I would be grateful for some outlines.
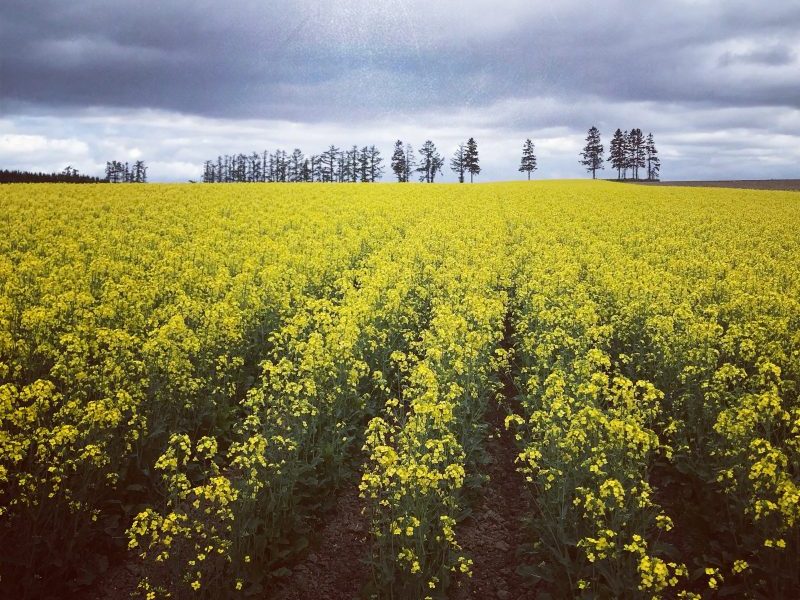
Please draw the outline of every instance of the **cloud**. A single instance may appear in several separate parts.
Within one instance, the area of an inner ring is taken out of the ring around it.
[[[90,171],[95,171],[96,166],[91,159],[91,150],[89,144],[84,141],[74,138],[53,138],[46,135],[36,135],[12,133],[0,134],[0,165],[7,169],[26,169],[49,172],[60,171],[67,165],[75,165],[79,163],[86,166]]]
[[[0,136],[0,152],[14,152],[25,156],[29,156],[45,152],[50,152],[67,153],[71,155],[85,155],[88,151],[88,145],[84,142],[74,139],[53,139],[38,135],[32,135],[8,134]]]
[[[486,177],[513,178],[516,147],[529,134],[552,161],[543,160],[540,175],[580,175],[574,159],[587,126],[595,123],[605,132],[639,126],[665,143],[665,175],[686,177],[702,168],[697,135],[708,142],[703,151],[720,150],[715,173],[742,176],[742,161],[725,154],[729,139],[738,139],[744,153],[776,152],[768,173],[795,175],[782,142],[767,143],[784,135],[799,143],[800,71],[797,67],[800,3],[788,0],[754,3],[749,0],[678,0],[668,3],[609,0],[596,8],[578,0],[555,3],[539,0],[354,0],[344,3],[327,0],[231,0],[223,5],[212,0],[142,0],[134,5],[93,0],[5,0],[0,6],[0,36],[5,42],[0,64],[0,130],[16,136],[38,136],[53,145],[69,139],[86,145],[68,158],[99,166],[108,158],[150,160],[152,176],[165,179],[188,178],[189,166],[218,153],[273,147],[319,150],[329,144],[380,143],[387,153],[392,139],[400,137],[419,144],[428,136],[448,148],[471,134],[482,140]],[[59,164],[66,158],[51,147],[34,153],[36,164]],[[3,166],[32,160],[32,155],[11,150],[0,150]]]
[[[729,51],[720,56],[719,62],[720,66],[725,67],[735,66],[740,64],[753,65],[758,65],[770,67],[780,67],[794,65],[797,59],[797,55],[793,49],[787,46],[781,45],[770,47],[753,47],[738,51]]]
[[[536,177],[583,177],[578,157],[589,123],[582,115],[605,113],[605,119],[598,121],[606,145],[614,129],[640,126],[646,131],[653,130],[664,162],[664,176],[673,179],[720,177],[785,177],[793,173],[800,162],[800,110],[777,111],[761,107],[734,107],[723,110],[676,104],[666,106],[655,103],[623,103],[605,112],[600,98],[574,98],[559,110],[558,99],[550,97],[504,99],[486,107],[463,108],[452,112],[431,110],[419,113],[413,121],[401,121],[390,115],[347,124],[335,120],[311,123],[268,119],[230,119],[181,114],[166,111],[91,109],[72,112],[68,118],[41,115],[0,121],[0,164],[59,171],[68,162],[83,172],[101,174],[106,160],[147,160],[152,181],[183,181],[200,178],[203,162],[220,154],[298,148],[309,154],[322,152],[330,143],[342,148],[376,143],[387,160],[398,137],[417,148],[427,139],[433,140],[446,158],[470,134],[478,140],[483,170],[479,181],[519,179],[517,169],[523,141],[530,136],[536,145],[539,167]],[[454,175],[446,171],[444,180],[454,181]],[[61,138],[51,138],[51,131],[60,131]]]
[[[602,96],[612,101],[704,100],[728,104],[797,106],[800,70],[764,75],[748,71],[748,84],[728,85],[730,71],[748,64],[788,64],[800,22],[800,5],[788,1],[757,5],[743,1],[655,3],[609,0],[600,11],[587,10],[585,3],[569,0],[556,4],[521,0],[493,3],[480,1],[358,0],[344,4],[326,0],[287,2],[234,0],[222,10],[216,1],[141,1],[136,7],[93,0],[72,2],[7,0],[0,8],[0,26],[7,41],[0,71],[3,99],[56,106],[116,106],[128,108],[154,108],[220,117],[281,118],[312,120],[369,116],[437,107],[487,104],[511,95],[577,93]],[[751,45],[750,50],[721,49],[727,44]]]

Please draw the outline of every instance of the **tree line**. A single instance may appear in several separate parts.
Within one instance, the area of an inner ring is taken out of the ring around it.
[[[144,161],[140,160],[131,163],[113,160],[106,163],[105,178],[80,174],[78,170],[70,166],[58,173],[51,173],[33,172],[18,170],[0,170],[0,183],[147,183],[147,167]]]
[[[374,145],[344,149],[332,145],[320,154],[306,155],[297,147],[290,154],[283,150],[256,152],[245,154],[221,155],[215,160],[205,160],[202,180],[205,183],[262,182],[375,182],[382,177],[384,169],[380,151]]]
[[[383,158],[378,148],[374,145],[344,149],[331,145],[323,153],[307,155],[297,147],[290,154],[283,150],[221,155],[214,160],[205,160],[202,179],[204,183],[261,182],[302,182],[371,183],[380,180],[384,174]],[[410,144],[397,140],[390,162],[390,167],[398,182],[409,182],[416,173],[421,182],[433,183],[438,175],[442,175],[445,160],[431,140],[427,140],[416,153]],[[459,145],[449,164],[462,183],[468,173],[471,181],[480,171],[477,144],[473,137]]]
[[[298,147],[290,155],[284,151],[226,155],[205,162],[202,181],[207,183],[250,182],[375,182],[383,176],[383,160],[376,146],[354,146],[349,150],[343,150],[333,145],[319,155],[306,156]],[[640,179],[640,169],[646,169],[647,180],[657,180],[660,172],[660,161],[652,133],[645,138],[640,128],[623,132],[617,129],[611,142],[608,160],[617,171],[618,179]],[[432,140],[426,140],[416,152],[411,144],[398,139],[395,143],[389,165],[398,182],[410,182],[416,176],[420,182],[432,183],[442,174],[446,161]],[[468,174],[471,183],[481,171],[477,141],[471,136],[467,141],[459,144],[448,164],[460,183],[464,183]],[[596,171],[604,169],[604,149],[598,128],[591,127],[581,154],[581,163],[596,179]],[[532,173],[538,169],[538,162],[533,141],[529,137],[523,144],[519,172],[526,173],[529,181]]]
[[[431,140],[426,140],[417,152],[420,158],[416,158],[411,144],[405,143],[401,140],[396,140],[391,161],[391,166],[398,182],[410,182],[413,173],[417,173],[420,182],[433,183],[437,175],[443,175],[442,167],[447,163]],[[460,143],[450,160],[449,167],[456,175],[460,183],[464,183],[467,174],[469,174],[471,183],[481,171],[477,142],[471,137],[465,142]]]
[[[319,154],[307,155],[297,147],[290,154],[284,150],[254,152],[247,154],[220,155],[214,160],[205,160],[202,178],[203,183],[259,182],[375,182],[382,178],[385,171],[380,150],[374,145],[344,149],[331,145]],[[620,180],[659,180],[661,164],[652,132],[645,137],[641,129],[635,128],[624,132],[617,128],[610,142],[608,159],[598,128],[593,126],[589,129],[579,161],[595,179],[608,161]],[[147,183],[147,166],[143,160],[132,163],[114,160],[106,162],[105,179],[83,175],[69,165],[60,173],[37,173],[15,170],[0,170],[0,182]],[[390,161],[390,168],[398,182],[409,182],[416,176],[420,182],[432,183],[442,174],[447,161],[429,139],[415,152],[411,144],[397,139]],[[470,183],[481,171],[477,141],[472,136],[465,142],[459,143],[448,164],[460,183],[465,183],[468,174]],[[533,141],[529,138],[524,141],[518,171],[527,174],[528,181],[539,166]]]
[[[144,161],[140,160],[135,161],[132,165],[127,162],[113,160],[107,162],[105,171],[106,177],[106,181],[110,183],[147,183],[147,168]]]
[[[0,170],[0,183],[101,183],[105,181],[100,178],[79,173],[79,171],[68,165],[63,171],[50,173],[25,171],[21,170]]]
[[[610,162],[612,169],[617,169],[617,180],[640,180],[640,169],[644,169],[647,180],[659,180],[661,164],[652,132],[645,137],[641,129],[635,128],[624,132],[617,128],[609,145],[609,157],[604,161],[604,148],[598,128],[592,125],[587,134],[586,143],[581,153],[581,164],[596,178],[597,171],[604,169],[604,162]]]

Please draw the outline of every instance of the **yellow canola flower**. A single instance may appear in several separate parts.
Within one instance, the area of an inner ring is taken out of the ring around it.
[[[293,501],[312,464],[334,480],[355,439],[366,440],[360,489],[376,544],[386,550],[395,528],[414,553],[412,563],[383,550],[376,572],[407,576],[395,597],[425,597],[435,576],[469,569],[456,526],[485,443],[480,422],[509,377],[518,393],[506,422],[519,444],[517,461],[542,532],[566,528],[555,546],[576,562],[568,579],[601,596],[622,588],[646,597],[679,595],[680,569],[659,556],[659,537],[679,526],[650,467],[659,463],[712,474],[747,563],[730,567],[750,587],[777,583],[779,563],[796,564],[800,495],[797,478],[800,418],[796,403],[798,366],[798,208],[794,197],[781,193],[623,186],[608,182],[545,182],[478,186],[7,186],[0,190],[0,283],[0,515],[10,524],[9,559],[29,556],[31,543],[57,530],[104,535],[106,500],[125,501],[130,456],[147,457],[153,492],[129,527],[128,541],[143,563],[142,595],[186,595],[194,582],[221,581],[228,590],[270,571],[254,539],[258,530],[275,546],[305,509]],[[736,523],[755,523],[759,537],[739,534]],[[84,560],[86,546],[57,560]],[[558,557],[544,554],[537,564],[558,565]]]

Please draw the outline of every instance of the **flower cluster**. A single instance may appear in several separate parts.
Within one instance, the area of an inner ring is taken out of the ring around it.
[[[456,518],[465,505],[463,495],[466,476],[476,461],[473,449],[482,443],[482,419],[488,397],[498,388],[496,351],[503,334],[503,322],[508,299],[503,287],[502,274],[507,272],[506,257],[495,252],[508,234],[498,218],[476,225],[466,213],[455,221],[452,215],[446,227],[433,227],[418,259],[425,267],[419,292],[428,295],[427,326],[408,352],[396,352],[391,357],[404,377],[398,394],[386,401],[384,413],[368,424],[365,448],[369,455],[362,478],[361,491],[371,518],[373,541],[373,589],[379,598],[411,598],[446,597],[448,586],[455,576],[470,574],[471,560],[463,552],[455,534]]]

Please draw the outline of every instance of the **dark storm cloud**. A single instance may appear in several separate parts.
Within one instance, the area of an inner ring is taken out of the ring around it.
[[[0,70],[0,95],[4,100],[56,106],[85,105],[157,108],[204,115],[284,118],[313,120],[350,115],[366,116],[413,109],[488,103],[507,96],[543,95],[594,95],[614,100],[710,102],[721,105],[799,105],[800,69],[783,69],[778,73],[752,72],[752,65],[792,66],[800,21],[800,5],[794,2],[693,2],[643,3],[619,0],[596,5],[570,1],[550,8],[550,3],[427,2],[405,1],[336,3],[332,2],[192,2],[177,0],[129,4],[87,0],[71,2],[10,0],[0,6],[4,53]]]
[[[720,57],[720,65],[724,67],[740,64],[752,64],[770,66],[784,66],[796,63],[796,54],[792,49],[785,46],[777,46],[770,48],[761,48],[750,51],[738,52],[727,52]]]

